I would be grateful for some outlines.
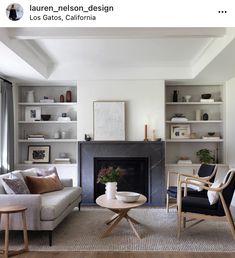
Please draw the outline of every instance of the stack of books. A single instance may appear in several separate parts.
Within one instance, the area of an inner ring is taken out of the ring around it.
[[[28,140],[45,140],[45,139],[44,135],[36,134],[32,134],[28,136]]]
[[[71,164],[70,158],[55,158],[54,163],[57,164]]]
[[[202,102],[205,103],[203,102],[209,103],[214,102],[214,99],[200,99],[200,102]]]
[[[40,103],[54,103],[54,99],[42,99],[41,98]]]

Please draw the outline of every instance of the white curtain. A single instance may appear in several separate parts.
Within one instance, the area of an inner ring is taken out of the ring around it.
[[[6,173],[12,170],[13,170],[14,164],[14,125],[13,104],[13,100],[12,85],[10,82],[0,79],[0,96],[1,98],[0,103],[1,105],[0,110],[1,114],[0,116],[1,122],[0,127],[0,139],[1,137],[0,144],[0,172],[1,174]]]

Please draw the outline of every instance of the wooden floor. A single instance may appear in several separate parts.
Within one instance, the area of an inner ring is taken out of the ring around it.
[[[82,252],[30,252],[22,254],[17,256],[17,258],[64,258],[62,257],[69,258],[233,258],[235,257],[235,253],[210,253],[182,252],[100,252],[92,252],[84,251]]]

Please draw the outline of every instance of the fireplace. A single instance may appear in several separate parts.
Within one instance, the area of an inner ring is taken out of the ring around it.
[[[94,204],[96,197],[100,194],[104,193],[104,185],[99,186],[96,184],[97,172],[101,166],[106,164],[109,165],[118,166],[125,165],[127,170],[126,172],[128,176],[124,177],[127,182],[118,182],[118,191],[124,190],[137,192],[141,192],[147,197],[149,205],[164,206],[165,204],[165,182],[164,159],[164,142],[150,141],[151,142],[137,141],[91,141],[89,142],[78,142],[78,183],[82,188],[82,196],[83,194],[82,202],[85,204]],[[139,177],[141,177],[141,184],[139,184]],[[134,170],[136,174],[131,174]],[[142,167],[137,169],[137,166]]]
[[[114,168],[120,167],[122,171],[123,175],[118,182],[118,191],[126,191],[137,192],[142,194],[148,197],[148,166],[149,168],[148,161],[148,157],[95,157],[94,160],[94,200],[99,196],[105,193],[105,187],[102,183],[97,184],[97,179],[98,173],[101,168],[113,167]]]

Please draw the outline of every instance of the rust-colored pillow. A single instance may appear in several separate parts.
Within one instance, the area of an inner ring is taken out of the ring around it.
[[[39,194],[56,191],[63,189],[62,183],[61,182],[58,176],[54,173],[53,174],[48,176],[42,177],[30,176],[26,176],[26,183],[30,191],[30,193],[35,194]]]

